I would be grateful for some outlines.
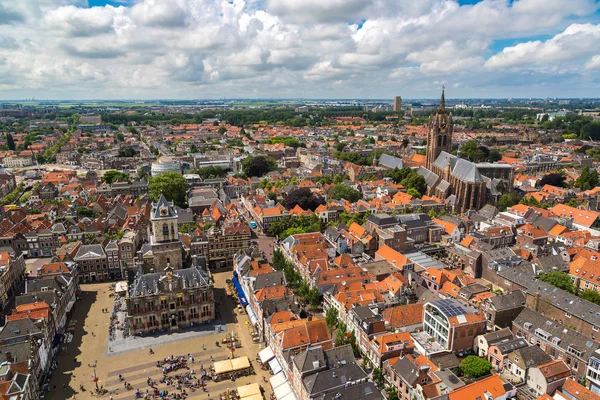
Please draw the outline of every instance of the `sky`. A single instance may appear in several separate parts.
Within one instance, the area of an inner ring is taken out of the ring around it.
[[[17,0],[0,0],[0,100],[39,99],[209,99],[232,98],[388,98],[398,95],[407,98],[436,98],[445,84],[447,98],[557,97],[561,98],[600,97],[600,3],[596,0]]]

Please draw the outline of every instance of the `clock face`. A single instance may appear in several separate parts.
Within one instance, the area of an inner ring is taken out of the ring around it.
[[[163,217],[164,216],[168,215],[168,210],[166,208],[162,208],[160,211],[160,213]]]
[[[444,122],[441,122],[440,127],[443,129],[445,129],[447,125],[446,126],[446,122],[442,121]]]

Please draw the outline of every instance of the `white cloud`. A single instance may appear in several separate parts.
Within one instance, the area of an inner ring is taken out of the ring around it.
[[[492,95],[488,88],[514,87],[533,81],[542,83],[557,77],[584,76],[593,80],[600,67],[599,27],[588,22],[598,6],[594,0],[484,0],[474,5],[461,6],[454,0],[148,0],[123,1],[119,6],[87,7],[87,0],[0,0],[0,20],[11,28],[0,36],[0,97],[72,97],[189,97],[332,96],[389,97],[402,91],[403,95],[428,96],[440,90],[437,82],[460,83],[460,95],[469,96],[480,90],[482,95]],[[490,55],[490,45],[497,40],[540,35],[554,35],[546,41],[526,40]]]
[[[546,65],[564,61],[573,61],[584,57],[588,57],[600,50],[600,25],[588,24],[572,24],[563,31],[552,38],[544,42],[540,41],[531,41],[519,44],[515,46],[505,48],[500,53],[493,56],[487,61],[486,66],[493,68],[499,68],[516,67],[536,65]]]

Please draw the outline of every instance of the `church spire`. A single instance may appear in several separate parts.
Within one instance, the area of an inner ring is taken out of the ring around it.
[[[445,88],[443,85],[442,90],[442,91],[439,108],[440,112],[445,113],[445,95],[444,90],[445,92]]]

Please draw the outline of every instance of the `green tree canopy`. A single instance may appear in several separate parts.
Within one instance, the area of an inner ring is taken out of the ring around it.
[[[487,375],[490,373],[492,367],[491,363],[487,360],[483,358],[476,356],[472,355],[467,357],[461,362],[460,367],[461,372],[464,376],[472,378],[476,378]]]
[[[117,181],[123,182],[125,181],[129,181],[129,176],[125,172],[113,170],[109,170],[108,172],[107,170],[103,176],[103,179],[106,183],[111,184]]]
[[[186,200],[188,186],[182,175],[176,172],[170,171],[151,177],[149,183],[149,196],[154,201],[158,201],[162,193],[168,201],[173,201],[178,207],[187,207],[187,198]]]
[[[352,203],[358,201],[361,197],[360,192],[348,185],[344,184],[336,184],[332,190],[331,193],[332,198],[337,199],[344,199]]]
[[[462,158],[466,158],[473,162],[483,162],[486,158],[486,154],[484,150],[479,146],[477,140],[469,140],[460,147],[460,150]]]
[[[137,155],[139,153],[131,146],[122,146],[119,150],[118,154],[119,154],[120,157],[133,157]]]
[[[585,166],[579,176],[575,182],[575,186],[583,190],[588,190],[594,188],[599,185],[599,179],[598,174],[596,170],[592,170],[587,166]]]
[[[588,290],[585,290],[581,293],[579,295],[581,298],[596,304],[600,304],[600,293],[594,290],[586,289]]]
[[[571,278],[569,274],[564,272],[558,271],[551,271],[540,276],[539,279],[544,282],[571,293],[575,293],[576,289]]]
[[[304,210],[309,210],[314,211],[319,205],[324,203],[324,201],[321,197],[316,195],[308,188],[298,188],[290,191],[287,196],[285,200],[285,204],[288,209],[291,209],[298,205]]]
[[[277,169],[277,164],[273,158],[264,156],[249,156],[242,161],[242,169],[246,176],[251,177],[261,177],[269,172]]]
[[[203,179],[218,178],[226,176],[229,170],[225,168],[218,166],[208,166],[193,170],[192,172],[199,175]]]
[[[491,150],[488,156],[488,161],[491,162],[496,162],[501,160],[502,158],[502,154],[497,150]]]
[[[502,195],[501,195],[498,201],[498,208],[500,211],[504,211],[508,208],[513,206],[517,204],[521,201],[521,196],[520,196],[516,193],[506,193]]]

